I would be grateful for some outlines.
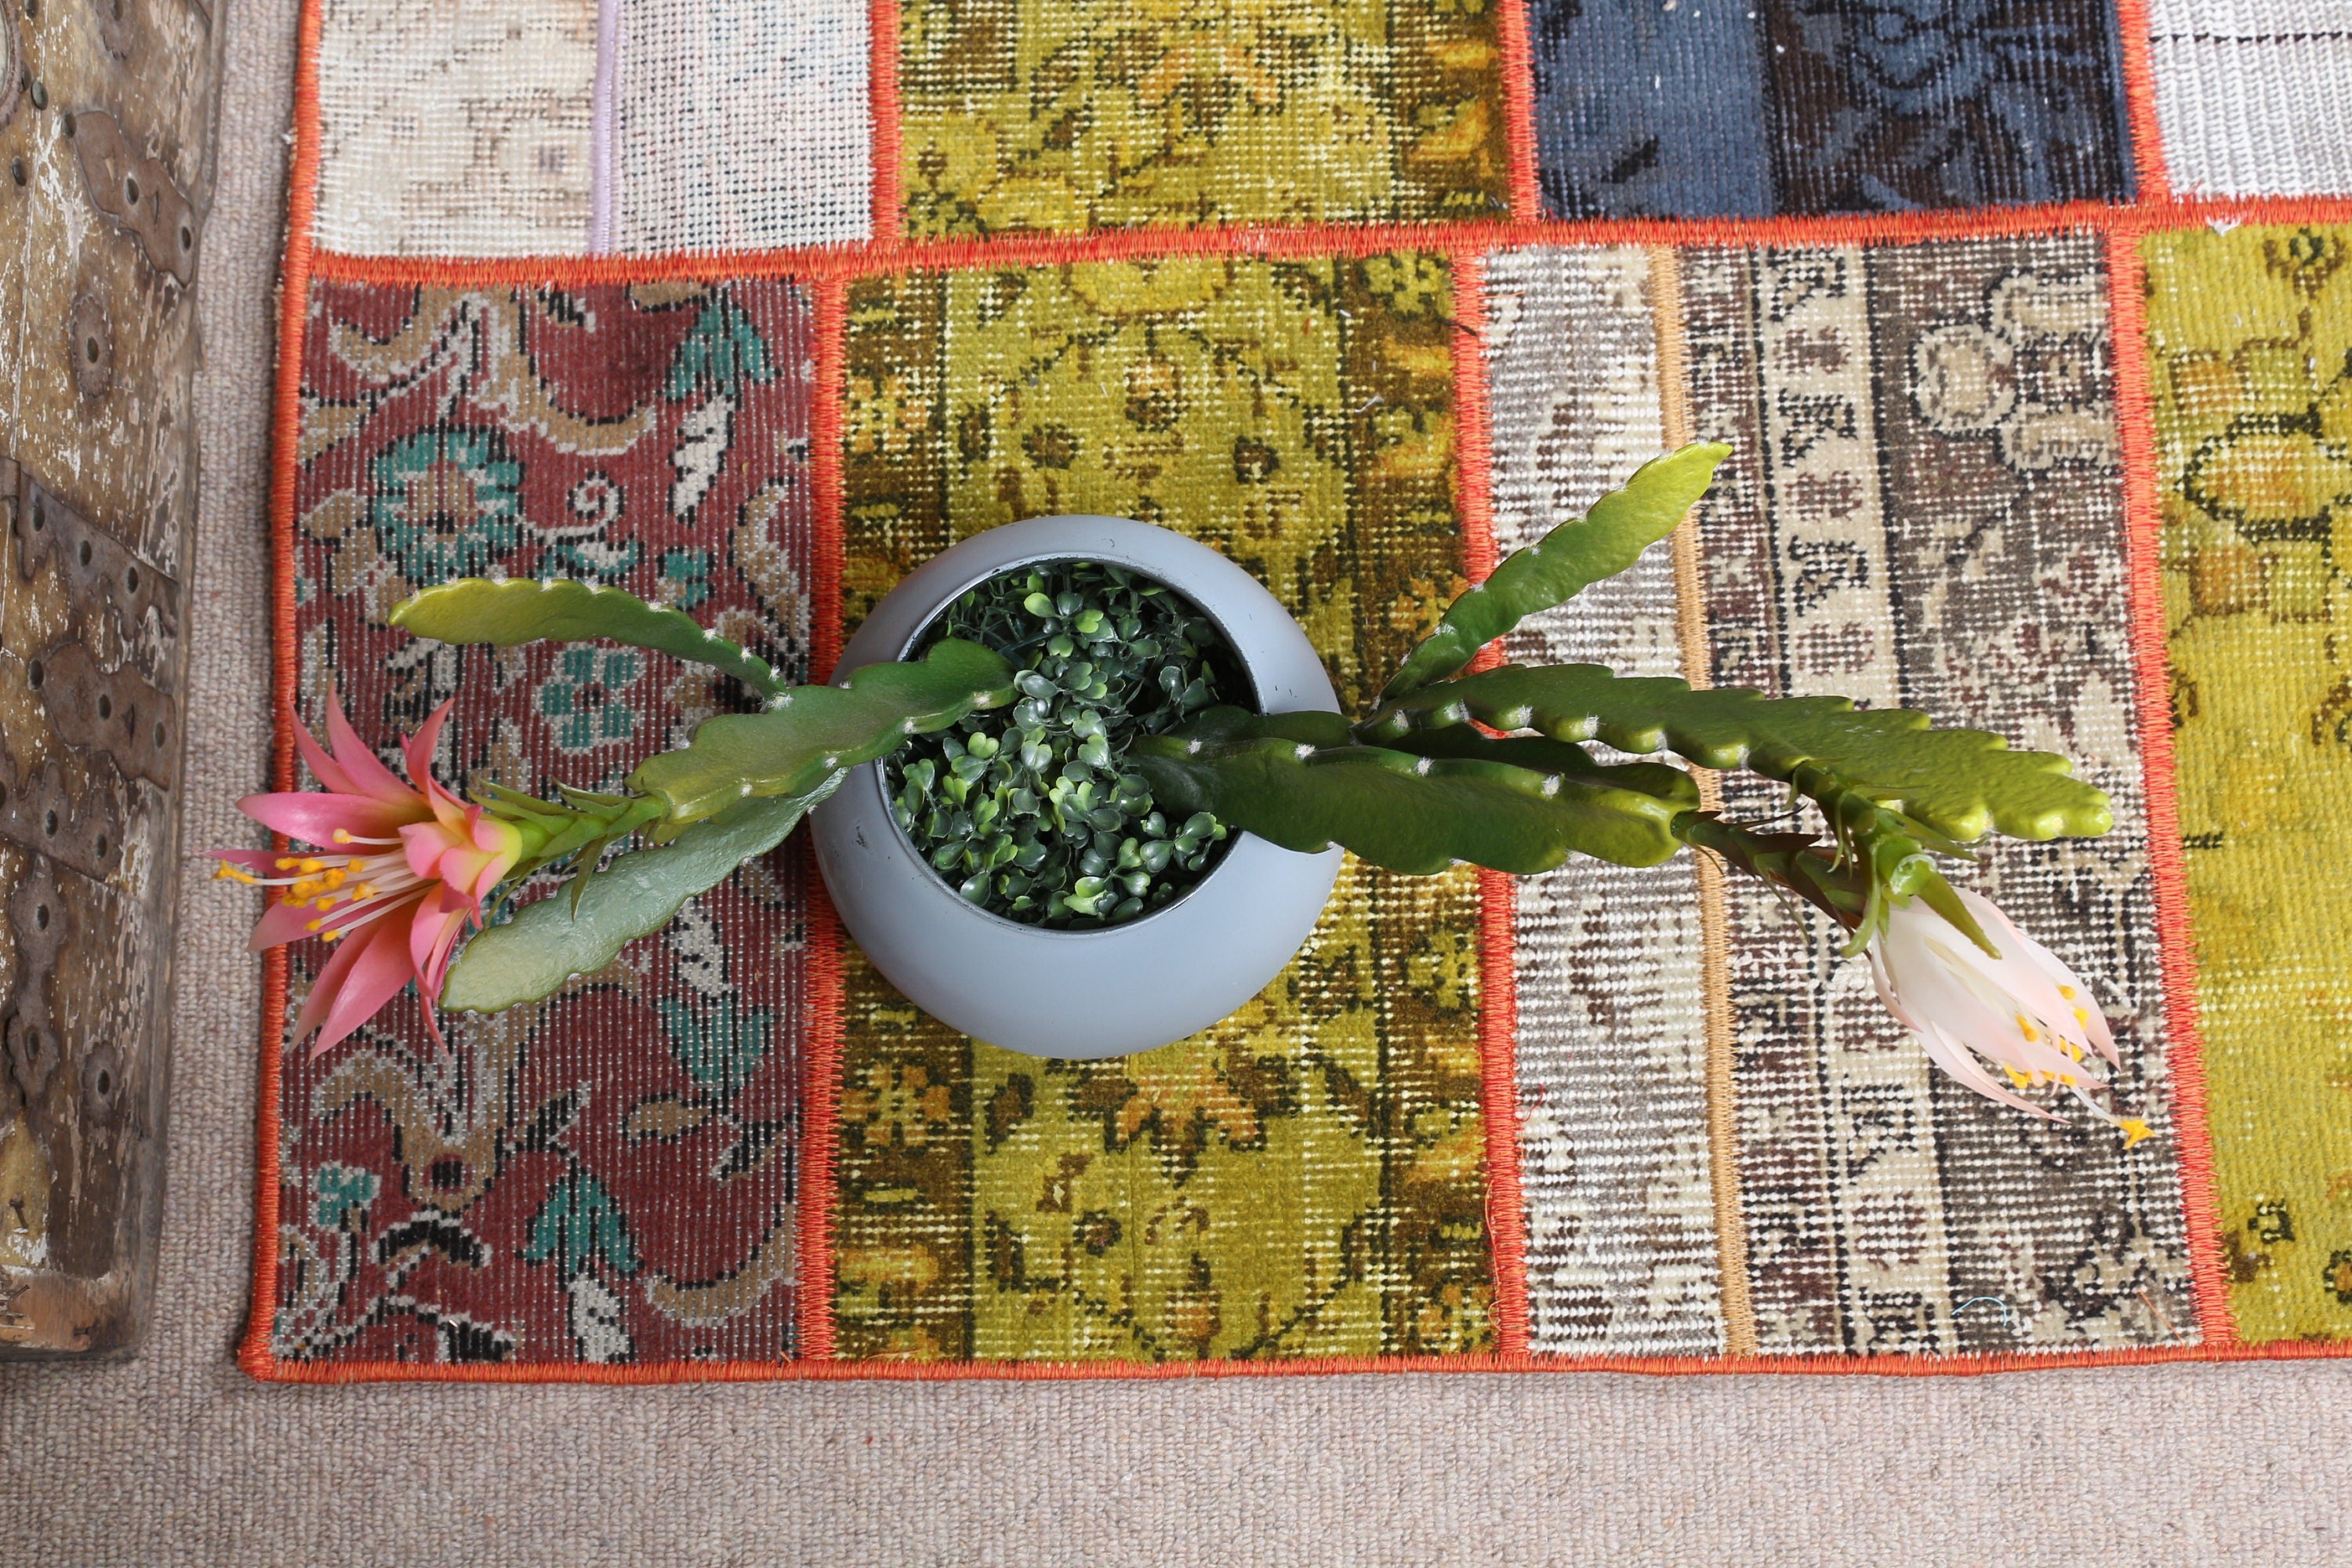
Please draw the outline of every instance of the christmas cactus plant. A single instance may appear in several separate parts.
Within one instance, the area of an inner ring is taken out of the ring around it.
[[[1235,832],[1305,853],[1337,845],[1391,871],[1429,875],[1465,862],[1517,875],[1546,871],[1574,855],[1648,867],[1689,847],[1793,894],[1843,928],[1888,1006],[1942,1068],[1982,1095],[2042,1116],[2054,1090],[2137,1140],[2147,1129],[2116,1110],[2091,1058],[2117,1060],[2114,1040],[2081,978],[1943,870],[1990,833],[2035,840],[2105,832],[2108,803],[2053,753],[2011,750],[2000,737],[1827,696],[1780,698],[1581,666],[1476,665],[1496,639],[1630,564],[1682,522],[1729,448],[1699,443],[1661,458],[1458,596],[1361,714],[1254,711],[1213,624],[1160,584],[1085,561],[1035,563],[981,584],[954,601],[902,661],[866,666],[837,686],[786,684],[766,662],[676,612],[588,583],[460,579],[417,594],[392,619],[416,636],[454,643],[612,640],[712,668],[741,683],[752,710],[706,720],[683,746],[646,758],[615,794],[559,789],[551,800],[483,783],[461,802],[427,773],[438,713],[409,745],[404,783],[331,710],[330,750],[297,733],[319,791],[249,797],[248,813],[307,849],[226,853],[223,873],[276,888],[255,945],[313,938],[335,943],[296,1026],[328,1050],[412,981],[430,1005],[490,1012],[546,996],[602,968],[746,860],[774,848],[859,765],[882,763],[891,818],[947,887],[991,914],[1056,931],[1146,920],[1208,872]],[[1622,757],[1663,752],[1700,769],[1747,769],[1781,784],[1819,819],[1816,832],[1733,820],[1707,809],[1687,767]],[[491,922],[502,894],[551,869],[569,884]]]

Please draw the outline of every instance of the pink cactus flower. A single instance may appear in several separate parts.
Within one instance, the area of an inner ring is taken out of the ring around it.
[[[1997,906],[1970,889],[1957,893],[2000,956],[1990,955],[1922,900],[1909,900],[1892,910],[1885,930],[1869,944],[1868,957],[1878,994],[1894,1016],[1921,1042],[1930,1058],[1949,1076],[1987,1099],[2055,1121],[2053,1112],[2018,1091],[2054,1085],[2123,1133],[2127,1147],[2151,1135],[2145,1121],[2116,1114],[2091,1097],[2109,1086],[2090,1062],[2093,1056],[2121,1065],[2112,1033],[2083,980],[2053,953],[2021,931]],[[1987,1066],[2000,1069],[2009,1087],[1995,1079]]]
[[[280,889],[257,926],[250,945],[257,952],[310,937],[336,946],[317,976],[294,1029],[298,1041],[317,1030],[314,1057],[343,1040],[414,981],[423,999],[428,1029],[440,1040],[435,1011],[454,949],[467,922],[481,925],[483,900],[525,856],[525,836],[517,826],[453,795],[431,776],[428,764],[450,705],[445,702],[404,745],[411,782],[403,782],[362,742],[331,694],[327,715],[332,754],[298,723],[295,741],[320,791],[248,795],[239,807],[264,826],[310,847],[289,852],[221,850],[221,877]]]

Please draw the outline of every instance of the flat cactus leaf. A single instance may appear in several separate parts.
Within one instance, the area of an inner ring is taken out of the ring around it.
[[[770,697],[787,689],[768,663],[706,628],[680,611],[654,606],[625,592],[567,579],[547,580],[461,578],[422,590],[392,611],[391,623],[419,636],[447,643],[505,647],[539,640],[569,642],[599,639],[622,643],[719,668]]]
[[[1672,678],[1625,678],[1599,666],[1530,667],[1511,665],[1447,682],[1381,705],[1357,732],[1373,744],[1423,730],[1478,721],[1503,730],[1532,729],[1561,741],[1599,741],[1633,754],[1669,749],[1703,767],[1743,767],[1802,787],[1818,801],[1847,791],[1958,843],[1973,841],[1990,830],[2032,840],[2103,835],[2113,823],[2105,794],[2071,775],[2068,761],[2053,753],[2011,750],[1999,735],[1964,729],[1932,729],[1927,716],[1908,710],[1859,710],[1843,697],[1775,699],[1738,687],[1697,690]]]
[[[1129,755],[1161,805],[1174,812],[1203,811],[1290,850],[1315,853],[1336,842],[1370,863],[1410,874],[1433,874],[1461,861],[1522,875],[1550,869],[1576,852],[1626,865],[1651,865],[1671,858],[1679,845],[1670,829],[1679,807],[1651,795],[1480,759],[1432,759],[1372,746],[1317,747],[1308,742],[1270,738],[1216,742],[1165,736],[1140,741]]]
[[[656,838],[672,837],[686,825],[709,817],[744,797],[801,795],[815,787],[827,773],[887,756],[909,736],[944,729],[975,710],[996,707],[1014,699],[1013,671],[1000,655],[975,643],[949,638],[935,645],[922,661],[871,665],[856,672],[845,687],[801,686],[778,694],[765,712],[715,717],[697,726],[688,746],[655,756],[638,767],[627,782],[634,792],[661,797],[669,804],[667,819],[653,831]]]
[[[738,802],[730,811],[691,827],[667,847],[640,848],[618,858],[604,869],[581,871],[570,887],[523,907],[512,918],[473,937],[460,952],[446,981],[441,1005],[454,1009],[491,1012],[552,995],[572,976],[593,974],[611,963],[628,941],[653,933],[667,924],[688,900],[713,888],[744,861],[774,847],[841,783],[846,772],[836,770],[804,795]]]
[[[1384,701],[1454,675],[1468,667],[1482,647],[1533,616],[1561,605],[1585,588],[1630,567],[1646,548],[1671,534],[1706,489],[1730,447],[1718,443],[1694,443],[1643,465],[1622,487],[1601,498],[1584,516],[1558,525],[1536,543],[1504,559],[1482,584],[1475,584],[1446,609],[1436,630],[1409,654],[1381,694]]]
[[[1277,739],[1323,747],[1342,747],[1357,744],[1351,725],[1344,715],[1321,710],[1257,715],[1237,706],[1222,705],[1202,710],[1173,733],[1181,739],[1220,742]]]
[[[1648,794],[1682,810],[1697,810],[1701,803],[1697,783],[1686,770],[1670,764],[1649,763],[1601,763],[1580,745],[1539,735],[1493,737],[1465,724],[1410,732],[1385,744],[1390,748],[1428,757],[1483,759],[1546,773],[1557,773],[1589,783]]]
[[[1602,763],[1580,745],[1542,736],[1494,737],[1465,723],[1424,731],[1412,731],[1382,742],[1383,747],[1417,756],[1484,760],[1651,795],[1685,809],[1696,810],[1701,802],[1696,780],[1683,768],[1651,763]],[[1176,733],[1181,738],[1227,742],[1244,740],[1280,739],[1329,749],[1355,744],[1352,728],[1341,714],[1320,712],[1255,715],[1236,707],[1222,707],[1206,710]]]

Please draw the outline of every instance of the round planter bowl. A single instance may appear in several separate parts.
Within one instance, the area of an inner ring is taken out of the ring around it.
[[[888,810],[879,763],[856,768],[812,819],[818,864],[840,919],[874,966],[921,1008],[950,1026],[992,1045],[1045,1058],[1097,1058],[1135,1053],[1181,1039],[1223,1019],[1275,978],[1310,933],[1337,880],[1341,850],[1303,856],[1237,831],[1207,876],[1166,906],[1122,925],[1062,931],[1013,922],[968,903],[917,854]],[[941,608],[970,589],[1015,565],[1080,559],[1129,569],[1181,593],[1218,627],[1252,680],[1260,711],[1337,711],[1336,696],[1315,648],[1283,606],[1253,576],[1205,546],[1150,523],[1097,516],[1055,516],[1006,524],[963,541],[911,573],[880,602],[842,654],[835,680],[868,664],[902,658]]]

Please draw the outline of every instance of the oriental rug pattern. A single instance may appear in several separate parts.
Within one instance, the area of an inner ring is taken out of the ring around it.
[[[1307,628],[1344,697],[1362,699],[1452,594],[1667,446],[1717,437],[1737,455],[1669,549],[1507,639],[1502,653],[1919,707],[2069,754],[2116,805],[2107,838],[1997,849],[1971,875],[2103,989],[2147,1142],[2023,1121],[1939,1079],[1818,929],[1705,864],[1407,879],[1350,863],[1314,938],[1260,998],[1193,1040],[1122,1061],[1043,1062],[956,1037],[908,1005],[842,938],[803,851],[788,844],[551,1001],[428,1039],[412,998],[320,1059],[287,1042],[305,960],[272,964],[250,1371],[271,1379],[1115,1375],[1403,1369],[1968,1372],[2100,1361],[2341,1353],[2352,1343],[2352,1061],[2345,1058],[2352,600],[2352,164],[2335,35],[2275,34],[2196,0],[1640,6],[1612,0],[1231,0],[1181,8],[1016,0],[502,0],[489,10],[312,0],[306,16],[276,460],[281,725],[341,698],[382,746],[456,692],[441,775],[599,786],[738,699],[719,683],[603,647],[453,650],[385,625],[403,595],[460,573],[583,575],[691,612],[800,678],[822,679],[854,625],[908,569],[965,535],[1030,514],[1104,511],[1192,532],[1257,574]]]

